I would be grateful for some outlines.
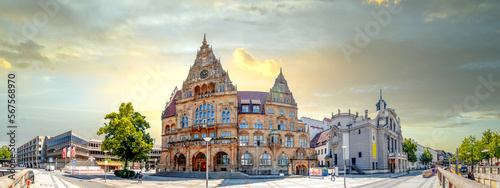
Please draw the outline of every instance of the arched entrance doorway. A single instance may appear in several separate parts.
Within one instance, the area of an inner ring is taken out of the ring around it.
[[[308,170],[307,165],[303,164],[296,164],[295,167],[295,173],[296,175],[300,175],[307,176]]]
[[[182,154],[177,154],[175,157],[175,163],[176,167],[175,170],[180,171],[185,171],[186,169],[186,157]]]
[[[200,153],[195,154],[192,161],[193,161],[192,167],[192,171],[206,171],[206,157],[204,153],[198,152]]]
[[[229,165],[230,164],[229,155],[227,153],[223,152],[218,152],[214,159],[215,168],[214,171],[228,171]]]

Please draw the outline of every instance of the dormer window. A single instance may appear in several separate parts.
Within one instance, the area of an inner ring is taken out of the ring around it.
[[[242,112],[249,112],[249,105],[242,105]]]
[[[253,112],[255,113],[259,113],[260,112],[259,105],[253,105]]]

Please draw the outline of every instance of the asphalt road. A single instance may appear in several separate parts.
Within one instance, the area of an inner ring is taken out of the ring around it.
[[[389,178],[376,182],[372,183],[367,185],[359,186],[359,188],[375,188],[388,187],[392,187],[402,183],[416,176],[422,176],[422,171],[414,171],[407,175],[402,176],[393,178]]]

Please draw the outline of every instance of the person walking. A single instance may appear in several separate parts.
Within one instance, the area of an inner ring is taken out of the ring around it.
[[[143,175],[141,170],[139,173],[139,178],[138,183],[142,183],[142,179]]]

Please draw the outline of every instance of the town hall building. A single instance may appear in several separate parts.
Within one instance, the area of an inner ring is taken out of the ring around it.
[[[226,70],[223,69],[220,59],[216,58],[211,47],[204,36],[202,44],[196,55],[194,63],[190,68],[189,72],[180,89],[175,88],[162,114],[162,153],[159,168],[168,171],[218,171],[243,172],[249,174],[276,174],[281,173],[306,175],[310,167],[316,165],[316,156],[310,148],[310,136],[305,126],[298,118],[298,107],[286,80],[281,70],[269,92],[251,91],[238,91],[236,86],[232,82]],[[212,137],[207,151],[207,144],[204,140],[205,137]],[[208,164],[205,162],[208,156]]]

